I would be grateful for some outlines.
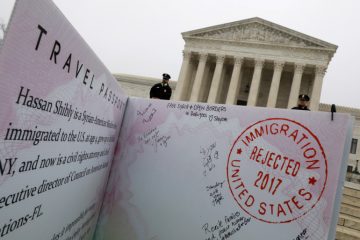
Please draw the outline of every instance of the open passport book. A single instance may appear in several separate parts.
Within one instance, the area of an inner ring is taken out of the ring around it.
[[[117,82],[55,5],[49,0],[16,1],[0,56],[0,239],[69,240],[75,239],[176,240],[192,239],[213,240],[263,239],[280,240],[307,239],[311,240],[334,239],[353,121],[348,114],[335,114],[333,121],[329,113],[198,103],[156,100],[128,97]]]

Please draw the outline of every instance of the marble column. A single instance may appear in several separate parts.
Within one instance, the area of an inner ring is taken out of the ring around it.
[[[210,103],[217,103],[219,94],[220,84],[225,57],[224,55],[217,55],[216,58],[216,65],[212,81],[208,98],[207,102]]]
[[[272,79],[267,103],[267,107],[275,108],[276,106],[277,99],[278,95],[278,91],[279,89],[281,76],[284,65],[284,62],[279,62],[275,61],[274,64],[274,71]]]
[[[228,91],[227,95],[226,104],[237,104],[237,100],[239,89],[241,85],[241,71],[244,60],[242,57],[236,57],[232,74]]]
[[[189,84],[190,80],[188,71],[189,71],[190,62],[191,58],[191,52],[189,51],[183,51],[183,60],[179,76],[175,91],[174,98],[174,100],[187,100],[185,99],[184,98],[184,94],[188,89]]]
[[[295,69],[292,83],[291,88],[290,94],[288,102],[288,108],[291,108],[296,106],[297,104],[301,83],[301,81],[305,65],[303,64],[295,64]]]
[[[208,55],[207,53],[201,53],[199,62],[195,78],[191,93],[190,100],[190,101],[195,102],[196,102],[199,100],[200,92],[203,80],[205,69],[205,67]]]
[[[250,90],[248,99],[247,106],[256,106],[257,99],[258,95],[261,77],[263,66],[265,61],[262,59],[256,59],[255,62],[255,67],[254,72],[252,78]]]
[[[324,66],[316,66],[316,69],[314,82],[311,96],[310,103],[310,110],[314,111],[318,111],[319,104],[320,100],[322,84],[324,76],[326,71],[326,67]]]

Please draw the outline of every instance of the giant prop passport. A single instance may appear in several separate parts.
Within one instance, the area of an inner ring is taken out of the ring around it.
[[[17,1],[0,56],[0,239],[47,239],[51,240],[90,239],[146,239],[150,240],[201,239],[206,240],[249,239],[334,239],[340,201],[351,136],[352,120],[348,114],[336,114],[332,121],[329,113],[300,111],[143,99],[126,96],[113,77],[52,2],[43,0]]]

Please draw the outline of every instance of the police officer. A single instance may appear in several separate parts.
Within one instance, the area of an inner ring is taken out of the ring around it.
[[[300,94],[298,98],[298,101],[297,106],[292,108],[292,109],[299,110],[305,110],[310,111],[310,109],[308,107],[310,99],[308,95],[304,94]]]
[[[171,94],[172,94],[172,90],[169,85],[168,83],[170,78],[171,78],[169,74],[165,73],[161,76],[163,76],[163,79],[161,83],[156,83],[158,84],[153,85],[150,91],[150,98],[161,99],[170,100]]]

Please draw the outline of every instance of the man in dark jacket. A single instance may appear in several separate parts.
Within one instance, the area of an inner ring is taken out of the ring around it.
[[[301,94],[300,96],[299,94],[297,106],[292,108],[292,109],[297,110],[305,110],[310,111],[310,109],[308,107],[310,99],[308,95],[304,94]]]
[[[168,83],[170,78],[171,78],[169,74],[165,73],[161,76],[163,76],[163,78],[162,82],[157,84],[153,85],[150,91],[150,98],[170,100],[171,94],[172,94],[172,90],[169,85]]]

